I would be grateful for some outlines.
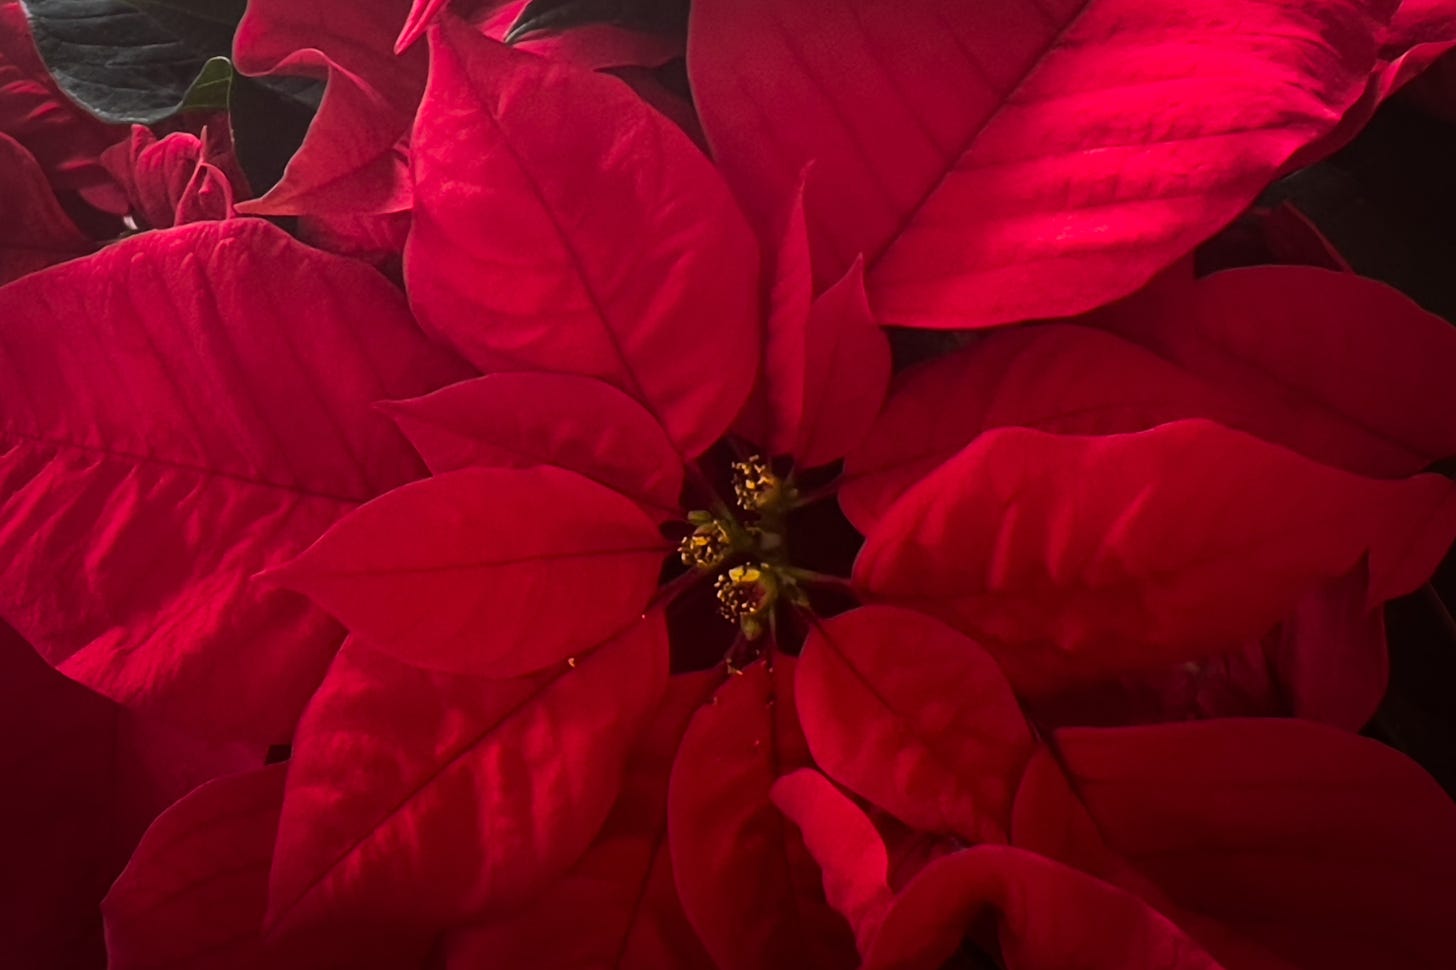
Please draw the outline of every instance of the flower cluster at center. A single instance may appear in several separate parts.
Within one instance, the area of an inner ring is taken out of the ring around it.
[[[755,639],[762,634],[780,600],[804,607],[809,603],[798,582],[807,574],[789,565],[785,537],[785,519],[798,497],[793,485],[775,473],[768,461],[756,455],[732,464],[736,511],[720,503],[715,511],[693,510],[686,516],[695,529],[677,546],[683,563],[703,573],[717,573],[714,585],[721,615],[738,623],[745,637]]]

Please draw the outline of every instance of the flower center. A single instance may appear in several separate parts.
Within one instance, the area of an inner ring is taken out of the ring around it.
[[[807,606],[808,599],[798,585],[798,571],[788,564],[784,522],[797,497],[794,486],[776,474],[767,460],[756,455],[732,464],[733,488],[739,515],[724,507],[715,512],[696,510],[688,513],[688,521],[696,527],[677,547],[684,564],[704,573],[718,572],[713,585],[721,615],[738,624],[745,637],[751,640],[760,636],[780,600]]]

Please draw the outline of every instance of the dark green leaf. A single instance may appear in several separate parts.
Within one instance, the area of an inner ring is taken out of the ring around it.
[[[245,5],[244,0],[136,0],[135,4],[114,0],[21,0],[39,51],[53,77],[67,95],[97,116],[109,122],[150,124],[170,116],[187,104],[190,92],[212,59],[230,54],[232,33]]]
[[[323,90],[323,83],[296,77],[257,78],[235,75],[230,86],[228,108],[236,157],[255,195],[261,195],[280,180],[288,163],[301,144],[319,104]]]
[[[524,8],[505,37],[506,43],[513,43],[528,35],[541,32],[560,31],[585,25],[602,23],[654,33],[675,35],[685,32],[688,12],[688,0],[532,0]]]

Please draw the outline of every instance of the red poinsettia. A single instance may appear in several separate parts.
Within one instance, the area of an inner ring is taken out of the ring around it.
[[[304,590],[352,630],[297,729],[291,763],[212,781],[158,820],[105,903],[113,966],[611,965],[657,967],[936,966],[994,908],[1003,955],[1017,966],[1275,967],[1378,959],[1374,946],[1330,947],[1335,922],[1299,910],[1312,897],[1367,915],[1370,938],[1403,932],[1413,965],[1435,965],[1446,912],[1435,878],[1453,843],[1449,805],[1399,758],[1328,730],[1237,721],[1182,727],[1053,730],[1089,707],[1116,723],[1229,711],[1238,701],[1205,693],[1202,671],[1242,652],[1274,650],[1311,714],[1355,728],[1370,698],[1308,674],[1309,644],[1334,625],[1362,664],[1379,655],[1378,604],[1422,582],[1456,530],[1451,483],[1416,473],[1450,441],[1332,380],[1346,356],[1298,368],[1282,343],[1309,317],[1242,332],[1260,367],[1179,343],[1166,321],[1254,319],[1302,275],[1153,289],[1102,316],[997,336],[905,378],[877,422],[890,365],[880,322],[959,328],[1084,310],[1130,291],[1239,209],[1302,146],[1319,145],[1391,58],[1371,42],[1391,5],[1242,3],[1153,15],[1134,4],[1096,0],[1062,9],[921,4],[890,19],[874,6],[696,4],[690,53],[705,132],[728,186],[684,134],[614,80],[505,50],[456,20],[433,31],[427,85],[421,51],[383,58],[404,5],[374,24],[252,4],[238,47],[261,70],[328,72],[330,98],[287,179],[262,205],[316,214],[343,249],[376,237],[375,215],[410,213],[405,276],[415,317],[486,376],[457,384],[469,371],[418,336],[389,286],[365,268],[311,252],[256,222],[158,232],[0,290],[0,340],[8,383],[0,608],[63,670],[138,708],[229,736],[283,741],[340,636],[320,612],[256,575]],[[1410,308],[1343,276],[1330,293],[1397,318],[1436,368],[1450,353]],[[1057,373],[1086,345],[1104,366],[1080,384],[1022,394],[1015,382]],[[1160,867],[1191,831],[1249,862]],[[1391,861],[1335,880],[1313,860],[1334,843]],[[1329,808],[1330,765],[1349,761],[1355,794]],[[422,471],[372,404],[383,401],[434,475]],[[1341,419],[1348,394],[1380,416],[1375,431]],[[1425,374],[1397,402],[1445,400]],[[1237,909],[1254,886],[1275,930]],[[415,3],[401,47],[442,6]],[[1258,815],[1252,796],[1284,781],[1276,811]],[[1160,680],[1193,667],[1186,703]],[[1271,841],[1302,853],[1295,868],[1260,851]],[[825,83],[848,63],[869,87]],[[1142,679],[1152,713],[1122,704]],[[838,488],[864,543],[828,502]],[[741,203],[773,245],[765,261]],[[1182,798],[1148,794],[1172,777]],[[1253,643],[1284,619],[1278,645]],[[1400,868],[1419,876],[1391,897]]]
[[[875,524],[848,580],[860,597],[911,604],[975,632],[997,655],[962,673],[958,635],[915,612],[882,612],[873,670],[841,673],[836,684],[895,728],[883,741],[816,741],[847,705],[808,692],[829,674],[805,647],[809,687],[796,688],[794,624],[825,599],[815,556],[841,566],[801,471],[850,449],[877,409],[886,366],[853,269],[815,298],[804,222],[794,216],[774,261],[765,338],[759,339],[758,249],[713,170],[681,134],[615,83],[511,52],[452,24],[433,37],[432,72],[413,137],[414,218],[405,275],[417,316],[489,375],[392,408],[435,474],[360,507],[275,578],[307,591],[353,631],[300,725],[282,796],[264,920],[278,946],[338,926],[388,928],[415,942],[454,928],[444,952],[460,966],[527,941],[701,963],[700,945],[720,967],[853,965],[854,936],[817,888],[815,865],[768,796],[777,777],[815,763],[914,829],[981,842],[1004,841],[1018,775],[1034,750],[1027,728],[1009,728],[935,761],[934,782],[912,784],[877,763],[919,759],[917,735],[980,735],[976,711],[1021,723],[1013,695],[968,707],[969,724],[944,705],[916,708],[917,689],[976,691],[1003,664],[1024,694],[1215,654],[1279,621],[1316,582],[1341,578],[1367,557],[1375,601],[1418,585],[1449,541],[1453,489],[1435,476],[1382,480],[1335,469],[1209,421],[1181,420],[1137,433],[1088,438],[1017,427],[982,434],[923,478]],[[669,668],[709,667],[725,657],[741,674],[689,719],[709,687],[700,676],[676,681],[662,701]],[[715,643],[703,623],[677,623],[695,584],[736,620]],[[557,913],[602,898],[615,908],[571,937],[550,930]],[[938,660],[919,669],[942,683],[915,688],[889,659],[906,650]],[[226,926],[257,926],[259,883],[253,881]],[[124,892],[112,898],[114,936],[155,909],[131,910]],[[800,460],[791,465],[733,453],[734,442]]]

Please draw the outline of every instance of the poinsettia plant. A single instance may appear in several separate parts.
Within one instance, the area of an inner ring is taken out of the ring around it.
[[[1456,327],[1363,269],[1289,193],[1372,136],[1361,131],[1456,42],[1456,5],[1439,0],[1225,0],[1163,8],[1126,0],[692,1],[20,0],[0,13],[0,653],[12,756],[2,956],[20,968],[934,968],[1233,970],[1448,966],[1456,830],[1450,778],[1397,715],[1402,609],[1449,624],[1442,569],[1456,538]]]

